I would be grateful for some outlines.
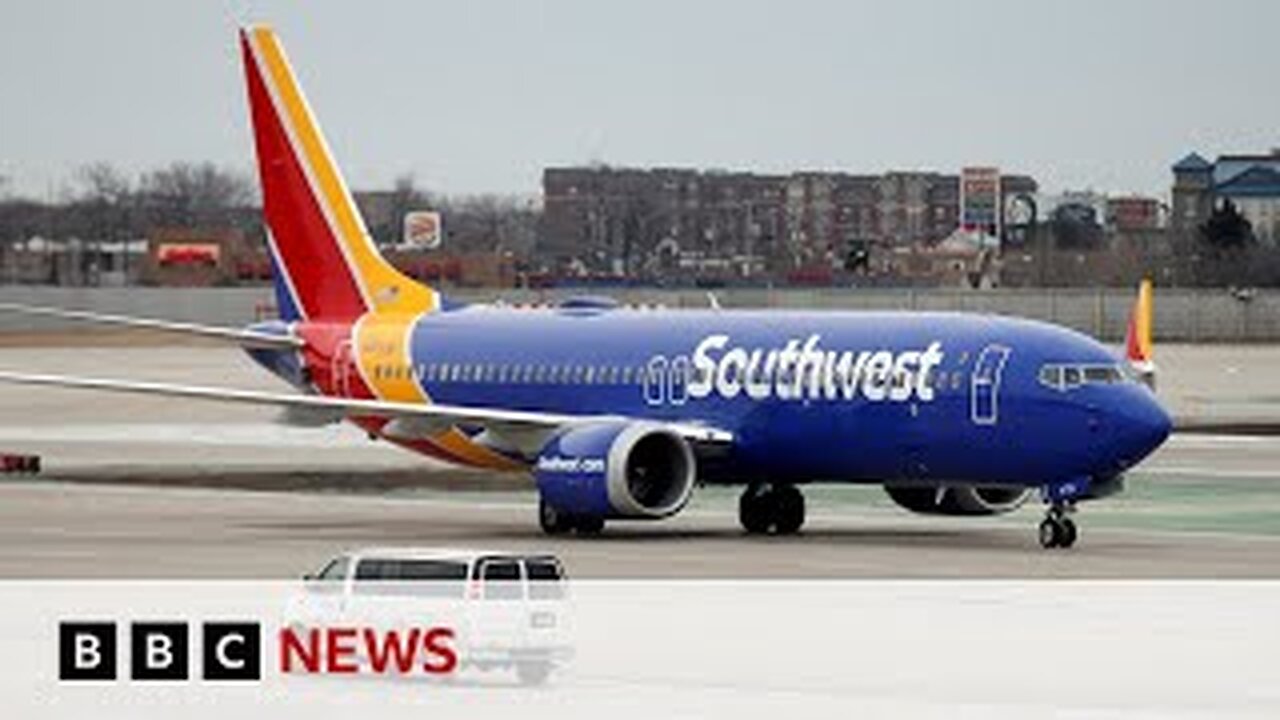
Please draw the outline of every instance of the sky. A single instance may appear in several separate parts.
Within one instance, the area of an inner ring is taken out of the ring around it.
[[[412,173],[419,186],[437,192],[538,194],[542,167],[595,162],[761,171],[834,170],[863,173],[918,169],[955,172],[964,165],[991,165],[1035,176],[1044,189],[1167,194],[1171,164],[1187,153],[1265,152],[1280,145],[1280,93],[1274,49],[1280,4],[1269,0],[1074,0],[769,0],[545,0],[385,1],[118,0],[99,2],[4,0],[0,12],[0,168],[10,194],[54,197],[87,162],[109,161],[132,173],[180,160],[213,162],[249,173],[254,166],[235,28],[247,21],[275,25],[349,183],[354,188],[389,187],[397,176]]]

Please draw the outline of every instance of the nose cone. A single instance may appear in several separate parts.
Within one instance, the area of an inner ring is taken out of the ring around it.
[[[1117,410],[1115,421],[1116,450],[1119,464],[1128,467],[1138,463],[1161,445],[1168,437],[1172,429],[1172,418],[1149,391],[1143,390],[1141,394],[1132,398]]]

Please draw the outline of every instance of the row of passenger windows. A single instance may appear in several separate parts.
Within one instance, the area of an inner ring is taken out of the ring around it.
[[[1039,372],[1039,382],[1048,387],[1059,390],[1069,390],[1085,385],[1108,385],[1126,382],[1132,379],[1125,366],[1110,364],[1045,364]]]
[[[376,380],[407,379],[429,382],[454,382],[516,384],[566,384],[589,385],[642,384],[647,371],[653,379],[664,375],[674,381],[707,382],[707,373],[690,367],[686,361],[648,367],[576,365],[439,363],[414,366],[377,364],[372,370]],[[924,385],[940,390],[959,390],[964,380],[964,372],[933,370]],[[889,386],[902,387],[915,380],[910,373],[900,373],[889,379]],[[779,374],[778,382],[785,385],[795,381],[794,371]],[[730,380],[765,381],[760,370],[752,374]],[[844,373],[836,371],[834,381],[837,386],[844,384]]]
[[[596,384],[606,385],[639,383],[644,380],[645,367],[617,366],[518,364],[490,364],[442,363],[415,366],[401,365],[376,365],[373,370],[374,379],[411,379],[428,382],[455,382],[517,384]]]

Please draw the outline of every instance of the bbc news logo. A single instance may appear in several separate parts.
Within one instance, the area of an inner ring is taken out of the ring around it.
[[[183,681],[191,679],[190,624],[185,622],[135,622],[129,625],[128,639],[131,681]],[[261,681],[261,625],[255,622],[206,622],[199,625],[201,641],[200,678],[213,681]],[[118,678],[117,624],[113,622],[61,622],[59,626],[59,679],[65,681],[112,681]]]
[[[350,675],[360,673],[409,675],[418,672],[436,676],[454,673],[460,664],[453,628],[438,626],[397,630],[359,626],[331,626],[320,628],[282,628],[278,634],[278,670],[282,674]],[[166,621],[138,621],[128,625],[129,679],[136,681],[185,681],[192,678],[191,623]],[[200,640],[200,678],[209,681],[260,681],[262,677],[262,628],[258,622],[205,622],[198,625]],[[116,622],[63,622],[59,624],[59,679],[65,681],[115,681],[119,676],[118,628]]]

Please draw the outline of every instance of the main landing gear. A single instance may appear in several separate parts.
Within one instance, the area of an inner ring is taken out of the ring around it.
[[[805,518],[805,499],[799,489],[792,485],[775,485],[761,483],[748,486],[741,495],[739,503],[739,517],[741,525],[748,534],[765,534],[771,532],[781,535],[796,534],[803,525]]]
[[[580,535],[598,535],[604,530],[605,521],[603,517],[587,516],[574,516],[561,511],[545,501],[540,499],[539,504],[539,524],[544,533],[548,535],[563,535],[575,530]]]

